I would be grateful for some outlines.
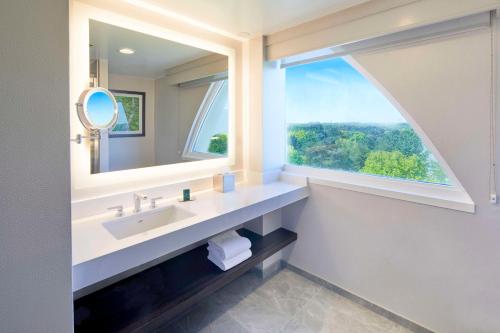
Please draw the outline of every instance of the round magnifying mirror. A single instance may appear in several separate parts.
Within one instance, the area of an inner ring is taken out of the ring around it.
[[[93,88],[84,91],[81,96],[78,105],[78,115],[83,125],[89,130],[94,130],[98,129],[100,130],[112,128],[116,123],[118,118],[118,106],[115,98],[111,92],[104,88]]]

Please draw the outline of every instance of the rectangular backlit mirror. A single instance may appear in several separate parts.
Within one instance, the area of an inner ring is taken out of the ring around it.
[[[226,157],[228,153],[228,129],[229,121],[228,98],[228,60],[226,56],[201,49],[96,21],[91,20],[89,45],[90,53],[90,87],[103,87],[109,89],[115,97],[118,104],[118,121],[111,130],[100,130],[100,139],[91,142],[91,173],[98,173]]]

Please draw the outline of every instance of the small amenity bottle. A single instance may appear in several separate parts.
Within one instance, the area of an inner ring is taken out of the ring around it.
[[[190,189],[184,189],[183,192],[183,201],[189,201],[191,200]]]

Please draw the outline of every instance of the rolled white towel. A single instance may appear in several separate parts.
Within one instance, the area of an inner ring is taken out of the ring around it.
[[[250,249],[251,243],[249,239],[241,236],[235,231],[230,231],[214,237],[208,241],[208,248],[210,252],[216,255],[219,259],[224,260],[232,258],[238,255],[246,250]]]
[[[210,254],[209,252],[208,259],[221,269],[221,270],[226,271],[232,268],[251,257],[252,254],[250,249],[248,249],[243,252],[238,255],[237,255],[230,259],[222,260],[217,257],[215,257],[211,252]]]

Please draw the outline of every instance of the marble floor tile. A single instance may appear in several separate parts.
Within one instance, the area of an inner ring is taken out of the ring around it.
[[[280,332],[291,319],[291,316],[285,313],[278,308],[274,306],[263,297],[259,295],[252,294],[229,310],[229,314],[246,329],[250,332],[255,333],[275,333]]]
[[[217,292],[172,324],[159,330],[158,333],[407,333],[411,331],[384,317],[379,315],[352,301],[285,268],[272,277],[266,280],[262,280],[253,273],[249,272]]]
[[[264,298],[267,305],[277,309],[281,312],[293,317],[304,307],[306,303],[305,301],[319,294],[321,290],[321,286],[311,282],[305,278],[289,270],[284,270],[267,281],[260,287],[255,289],[254,294],[261,296]]]
[[[228,309],[232,307],[243,300],[250,295],[254,293],[257,288],[263,284],[262,279],[257,276],[257,274],[251,272],[244,275],[227,285],[223,288],[216,292],[210,297],[212,302],[218,303],[221,307]]]
[[[225,332],[236,333],[248,333],[250,332],[228,314],[224,314],[211,322],[199,331],[195,331],[198,333],[221,333]]]

